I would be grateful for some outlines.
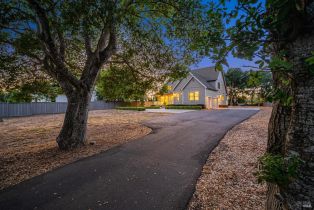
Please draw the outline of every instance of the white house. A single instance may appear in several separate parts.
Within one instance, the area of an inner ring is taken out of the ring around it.
[[[214,67],[200,68],[202,69],[191,70],[186,78],[172,82],[168,84],[168,93],[158,97],[159,104],[183,104],[190,105],[199,104],[203,105],[207,108],[218,108],[219,105],[227,105],[227,90],[223,72],[219,71],[216,71]]]
[[[61,95],[57,95],[56,100],[56,102],[67,102],[67,99],[65,95],[63,94]],[[97,98],[96,93],[94,90],[92,93],[91,101],[97,101]]]

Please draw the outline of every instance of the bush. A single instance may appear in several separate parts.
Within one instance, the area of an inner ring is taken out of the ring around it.
[[[201,110],[202,108],[202,106],[192,105],[179,105],[171,106],[173,105],[168,105],[167,104],[166,109],[186,109],[197,110]]]
[[[205,107],[205,105],[203,104],[190,104],[192,105],[186,104],[169,104],[166,106],[180,106],[180,107],[185,106],[189,106],[189,107],[193,106],[196,107],[194,106],[198,107],[201,106],[203,110]]]
[[[160,109],[160,106],[152,105],[153,106],[145,107],[147,109]]]
[[[141,111],[145,111],[146,110],[145,107],[118,107],[115,109],[122,110],[128,110]]]
[[[220,108],[228,108],[228,105],[224,105],[220,104],[219,107]]]
[[[302,163],[301,159],[297,156],[295,155],[288,157],[284,157],[280,155],[265,154],[264,156],[260,157],[259,162],[259,169],[257,173],[256,174],[257,177],[259,182],[263,182],[265,181],[267,182],[276,184],[280,186],[285,186],[287,185],[294,179],[298,176],[298,169],[301,163]]]

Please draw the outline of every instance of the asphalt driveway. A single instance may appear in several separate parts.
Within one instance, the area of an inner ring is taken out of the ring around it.
[[[193,193],[195,184],[208,155],[230,128],[254,114],[258,110],[214,110],[212,111],[195,111],[163,117],[144,123],[148,126],[153,128],[153,133],[140,139],[109,150],[94,156],[76,162],[39,176],[0,192],[0,209],[85,209],[129,209],[184,209]]]

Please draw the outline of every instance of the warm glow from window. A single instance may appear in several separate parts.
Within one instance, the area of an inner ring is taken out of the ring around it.
[[[189,100],[192,101],[198,101],[199,99],[199,91],[194,91],[196,92],[189,92]]]
[[[195,101],[198,101],[199,99],[199,92],[197,90],[195,93],[194,91],[194,95]]]
[[[173,96],[174,100],[179,101],[179,93],[174,93]]]
[[[194,94],[195,93],[191,92],[189,94],[189,100],[192,101],[194,100]]]
[[[167,88],[167,90],[172,90],[172,86],[168,85]]]

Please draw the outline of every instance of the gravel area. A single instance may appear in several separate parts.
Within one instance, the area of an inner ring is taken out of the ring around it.
[[[18,118],[4,119],[4,122],[0,122],[0,190],[53,169],[85,157],[90,156],[118,145],[141,137],[150,133],[151,129],[140,124],[141,121],[161,116],[168,115],[164,113],[154,113],[131,111],[109,110],[100,110],[98,111],[92,111],[89,113],[87,141],[95,143],[93,145],[87,144],[87,146],[70,151],[59,151],[55,140],[59,132],[63,122],[64,114],[35,116]]]
[[[241,210],[249,209],[260,210],[265,209],[266,191],[266,184],[258,184],[256,178],[253,174],[257,169],[257,164],[258,158],[264,154],[267,144],[267,137],[268,123],[271,113],[271,108],[262,108],[260,112],[235,127],[227,133],[220,143],[210,155],[206,163],[203,168],[202,174],[199,179],[196,186],[196,190],[187,208],[189,210],[197,210],[201,209],[212,210],[234,209]]]

